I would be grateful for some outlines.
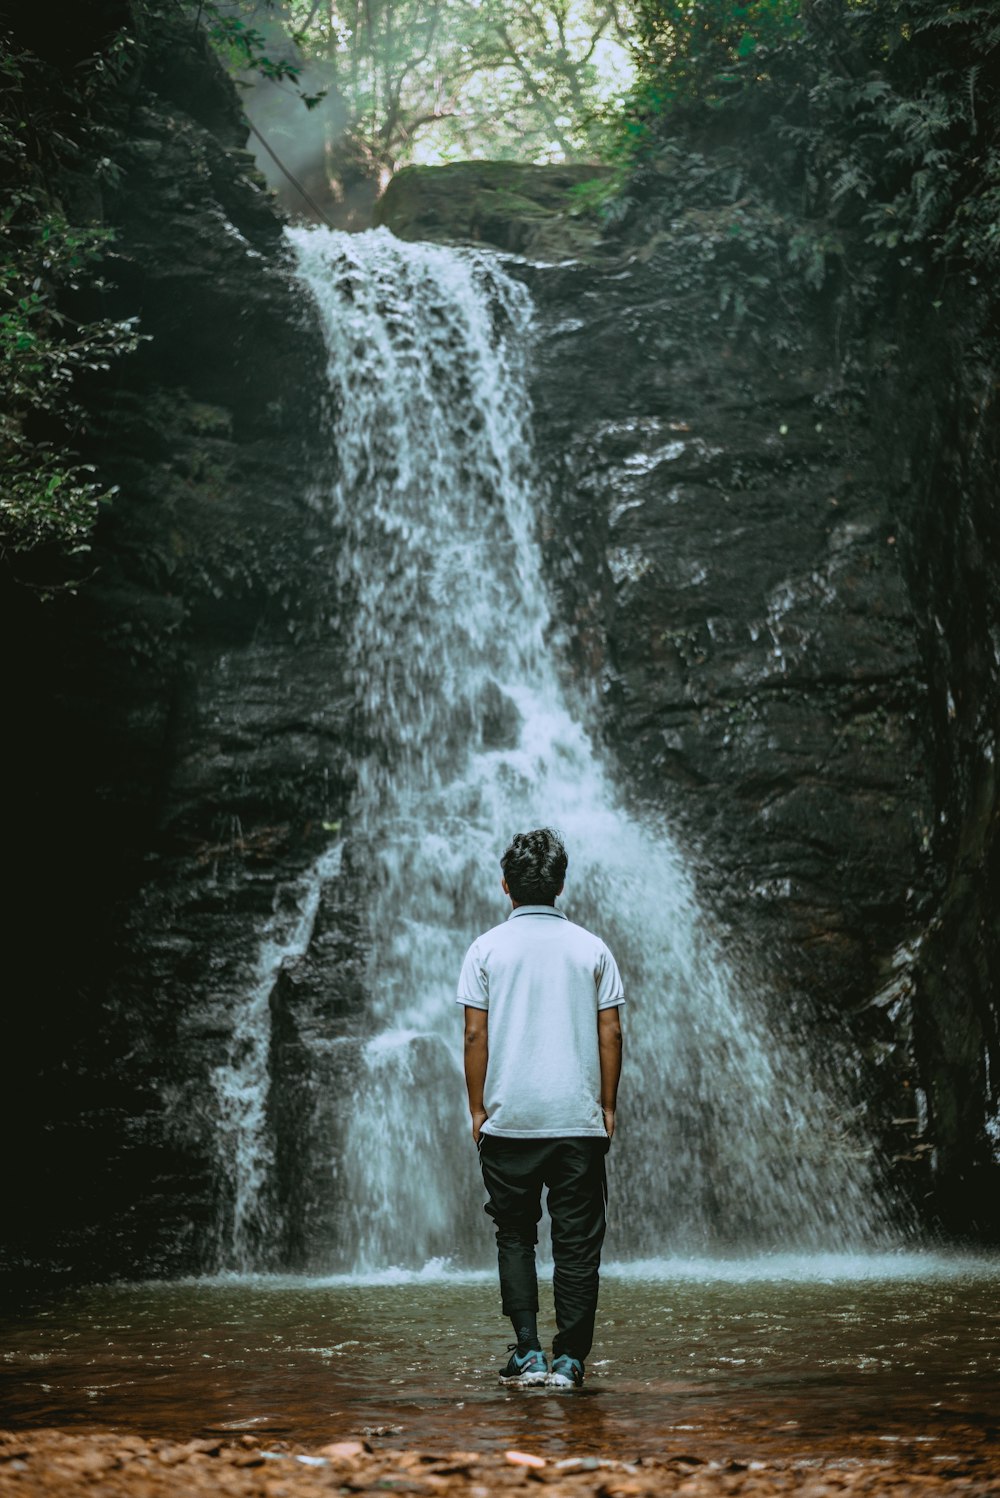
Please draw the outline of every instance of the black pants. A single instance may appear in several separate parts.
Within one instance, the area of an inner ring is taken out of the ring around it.
[[[480,1139],[480,1159],[489,1200],[484,1209],[496,1224],[500,1284],[504,1315],[538,1308],[535,1251],[543,1185],[547,1187],[554,1266],[553,1288],[558,1332],[552,1348],[556,1356],[565,1353],[583,1361],[591,1350],[598,1294],[600,1256],[606,1228],[607,1189],[605,1163],[609,1140],[598,1137],[506,1139],[483,1134]]]

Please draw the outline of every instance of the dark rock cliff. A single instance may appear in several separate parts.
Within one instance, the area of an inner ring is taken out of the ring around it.
[[[925,1141],[930,1148],[933,1203],[947,1227],[1000,1238],[1000,1006],[998,1002],[1000,850],[997,756],[1000,751],[1000,539],[997,498],[1000,488],[1000,426],[997,401],[997,317],[991,290],[975,292],[962,285],[952,288],[939,316],[929,320],[926,304],[907,308],[902,324],[900,373],[896,381],[897,408],[909,417],[885,433],[887,455],[910,482],[900,524],[905,571],[917,611],[927,707],[921,721],[922,750],[933,797],[929,845],[932,897],[903,969],[912,983],[909,998],[915,1063],[930,1102]]]
[[[173,1272],[205,1267],[226,1235],[227,1204],[217,1199],[219,1143],[207,1111],[214,1069],[231,1063],[235,1014],[254,984],[262,933],[280,941],[292,924],[301,871],[327,843],[346,796],[346,703],[331,581],[336,540],[312,496],[330,460],[324,434],[325,351],[308,304],[291,276],[280,222],[253,166],[235,93],[191,24],[155,18],[135,27],[139,55],[111,135],[116,185],[101,187],[79,175],[53,184],[71,222],[102,222],[115,228],[105,315],[137,316],[149,343],[83,394],[91,411],[88,457],[120,492],[101,518],[89,575],[75,595],[40,601],[33,587],[3,578],[9,651],[5,702],[9,716],[7,850],[17,880],[8,914],[21,959],[8,1025],[8,1054],[21,1086],[6,1089],[12,1194],[26,1209],[7,1217],[4,1252],[8,1265],[65,1264],[82,1273]],[[290,975],[282,987],[280,1041],[291,1057],[299,1028],[340,1010],[343,973],[307,1001]],[[299,1064],[285,1094],[305,1119],[310,1073]],[[81,56],[96,42],[90,34],[76,39]]]
[[[896,949],[918,929],[929,894],[933,800],[921,743],[928,699],[915,606],[902,571],[896,513],[901,480],[884,465],[882,440],[841,383],[830,327],[820,308],[797,306],[787,288],[770,312],[788,344],[782,353],[705,312],[718,303],[711,284],[686,287],[685,247],[667,234],[648,252],[629,257],[613,278],[563,270],[544,306],[553,328],[543,341],[538,408],[550,459],[553,526],[548,551],[579,661],[602,678],[602,721],[630,796],[665,806],[699,856],[702,889],[723,923],[725,938],[760,968],[780,1018],[810,1031],[816,1054],[847,1032],[870,1066],[885,1062],[881,1120],[913,1116],[905,1093],[915,1080],[905,1039],[873,1000],[892,971]],[[910,1153],[911,1140],[897,1132],[884,1139],[890,1154]],[[617,371],[612,381],[594,378],[599,368]]]

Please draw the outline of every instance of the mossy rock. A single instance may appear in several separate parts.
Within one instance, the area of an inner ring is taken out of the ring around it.
[[[404,167],[392,180],[375,207],[374,221],[403,239],[458,243],[480,243],[546,260],[591,259],[601,255],[602,228],[596,209],[612,175],[609,167],[592,164],[539,165],[497,161],[472,161],[439,166]]]

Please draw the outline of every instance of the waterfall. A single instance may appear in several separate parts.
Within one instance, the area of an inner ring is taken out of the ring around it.
[[[843,1126],[838,1103],[811,1080],[805,1056],[770,1031],[757,996],[725,960],[700,914],[684,858],[665,827],[629,815],[560,681],[558,630],[550,614],[536,536],[543,515],[533,453],[528,379],[534,313],[528,291],[488,252],[399,242],[384,230],[350,236],[320,229],[289,230],[300,274],[315,299],[329,348],[331,434],[338,476],[322,502],[340,541],[338,583],[360,726],[357,795],[349,826],[353,865],[371,876],[370,1036],[360,1048],[346,1136],[336,1170],[344,1205],[330,1268],[489,1262],[491,1251],[461,1072],[461,1008],[453,1001],[459,964],[470,940],[505,917],[498,860],[512,832],[545,824],[562,830],[570,857],[563,910],[608,941],[624,977],[626,1053],[617,1137],[610,1158],[613,1234],[608,1250],[622,1257],[737,1249],[837,1249],[864,1245],[880,1227],[870,1168]]]

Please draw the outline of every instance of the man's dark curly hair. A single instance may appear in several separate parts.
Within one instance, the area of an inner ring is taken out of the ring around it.
[[[566,851],[560,836],[552,828],[542,828],[514,835],[501,860],[501,866],[511,898],[519,904],[553,904],[563,885],[568,863]]]

